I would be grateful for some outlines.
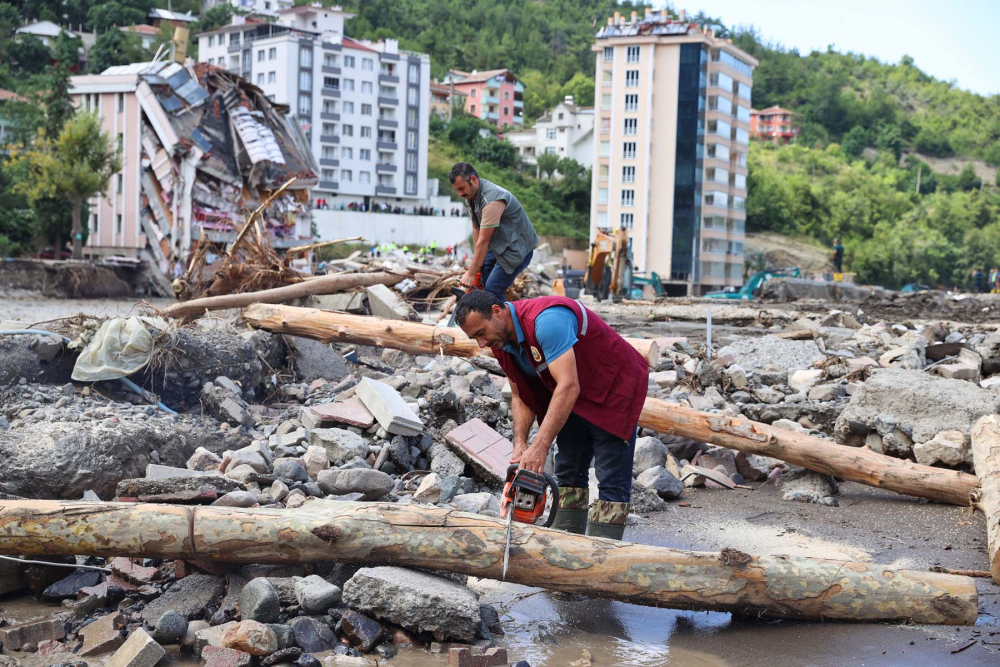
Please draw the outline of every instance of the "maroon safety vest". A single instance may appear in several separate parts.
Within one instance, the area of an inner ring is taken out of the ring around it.
[[[491,349],[509,379],[515,383],[519,396],[537,415],[540,424],[546,412],[556,384],[535,334],[535,319],[545,309],[556,306],[566,306],[576,314],[578,322],[578,339],[574,346],[580,391],[573,413],[604,430],[625,440],[630,439],[637,424],[648,390],[648,371],[647,360],[600,318],[577,301],[565,297],[552,296],[520,300],[513,304],[524,335],[524,349],[538,374],[536,378],[526,375],[511,356],[501,348]]]

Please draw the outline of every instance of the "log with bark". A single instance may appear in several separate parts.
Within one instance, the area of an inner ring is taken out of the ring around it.
[[[240,308],[259,303],[273,304],[286,302],[311,295],[331,294],[359,287],[364,287],[379,284],[390,286],[398,283],[405,279],[407,275],[385,272],[330,274],[290,285],[260,291],[204,297],[174,304],[162,311],[162,316],[182,318],[200,315],[206,311],[234,308]]]
[[[478,356],[483,353],[474,340],[468,338],[460,327],[443,327],[305,308],[270,304],[256,304],[244,310],[243,317],[252,327],[273,332],[312,338],[328,343],[341,342],[355,344],[373,345],[402,350],[412,354],[440,354],[464,357]],[[625,338],[629,343],[646,358],[650,366],[655,368],[658,363],[658,347],[652,339]]]
[[[294,510],[47,501],[0,501],[0,553],[23,555],[85,555],[171,558],[213,562],[278,564],[329,561],[379,563],[434,569],[496,579],[501,577],[506,525],[502,520],[453,510],[393,504],[314,501]],[[975,582],[967,577],[894,568],[886,565],[790,556],[753,556],[731,548],[715,553],[685,551],[613,541],[514,523],[508,581],[539,587],[654,606],[811,620],[902,621],[938,624],[974,624],[979,613]]]
[[[975,504],[983,513],[986,519],[990,571],[995,582],[1000,584],[1000,418],[996,415],[987,415],[978,420],[972,431],[972,449],[975,471],[980,485],[974,495]]]

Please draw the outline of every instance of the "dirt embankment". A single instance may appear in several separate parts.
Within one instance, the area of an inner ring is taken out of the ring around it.
[[[135,291],[121,269],[93,265],[81,262],[61,262],[38,260],[11,260],[0,263],[0,295],[15,295],[26,292],[61,298],[87,298],[135,296]]]

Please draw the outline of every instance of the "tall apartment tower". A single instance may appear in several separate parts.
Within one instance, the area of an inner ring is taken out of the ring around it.
[[[344,34],[344,21],[354,15],[339,8],[309,4],[277,10],[278,20],[271,22],[236,16],[233,24],[199,34],[199,59],[225,68],[259,87],[272,102],[290,106],[292,116],[307,138],[320,169],[320,180],[313,197],[325,199],[330,207],[348,203],[411,205],[427,197],[428,131],[430,108],[430,60],[427,54],[404,51],[393,38],[377,42],[351,39]]]
[[[591,223],[592,240],[599,229],[629,229],[634,271],[645,274],[658,273],[668,293],[698,295],[713,289],[742,285],[747,162],[753,69],[759,61],[710,31],[685,21],[683,11],[679,22],[647,9],[641,21],[633,11],[629,20],[617,12],[596,35],[595,123]]]

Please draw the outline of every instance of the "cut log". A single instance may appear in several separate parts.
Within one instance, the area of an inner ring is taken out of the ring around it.
[[[286,302],[311,295],[331,294],[358,287],[364,287],[379,284],[391,286],[405,279],[405,275],[383,272],[365,273],[334,274],[317,277],[311,280],[261,291],[205,297],[175,304],[161,312],[166,317],[181,318],[200,315],[205,311],[244,307],[257,303],[273,304]]]
[[[815,471],[868,485],[918,497],[932,499],[951,504],[967,506],[971,503],[971,495],[977,484],[976,477],[966,473],[927,466],[883,455],[864,448],[849,447],[819,438],[745,419],[702,412],[653,398],[647,398],[638,425],[665,434],[676,435],[741,451],[775,458]]]
[[[978,420],[972,431],[972,448],[974,468],[980,485],[975,494],[975,504],[983,513],[986,519],[990,571],[995,582],[1000,584],[1000,418],[996,415],[987,415]]]
[[[144,557],[237,563],[374,562],[447,571],[494,579],[501,578],[506,525],[502,520],[453,510],[393,504],[315,501],[295,510],[44,501],[4,501],[0,506],[0,552],[21,555],[57,554]],[[967,577],[899,569],[880,564],[782,556],[753,556],[729,547],[718,553],[693,552],[613,541],[514,523],[507,580],[527,585],[654,606],[811,620],[903,621],[937,624],[974,624],[979,613],[975,581]]]
[[[478,356],[484,353],[475,341],[467,337],[460,327],[443,327],[361,316],[260,302],[248,307],[242,315],[252,327],[278,333],[307,337],[329,343],[338,342],[379,346],[402,350],[412,354],[440,354],[464,357]],[[652,339],[625,338],[646,360],[654,369],[658,363],[658,347]]]

